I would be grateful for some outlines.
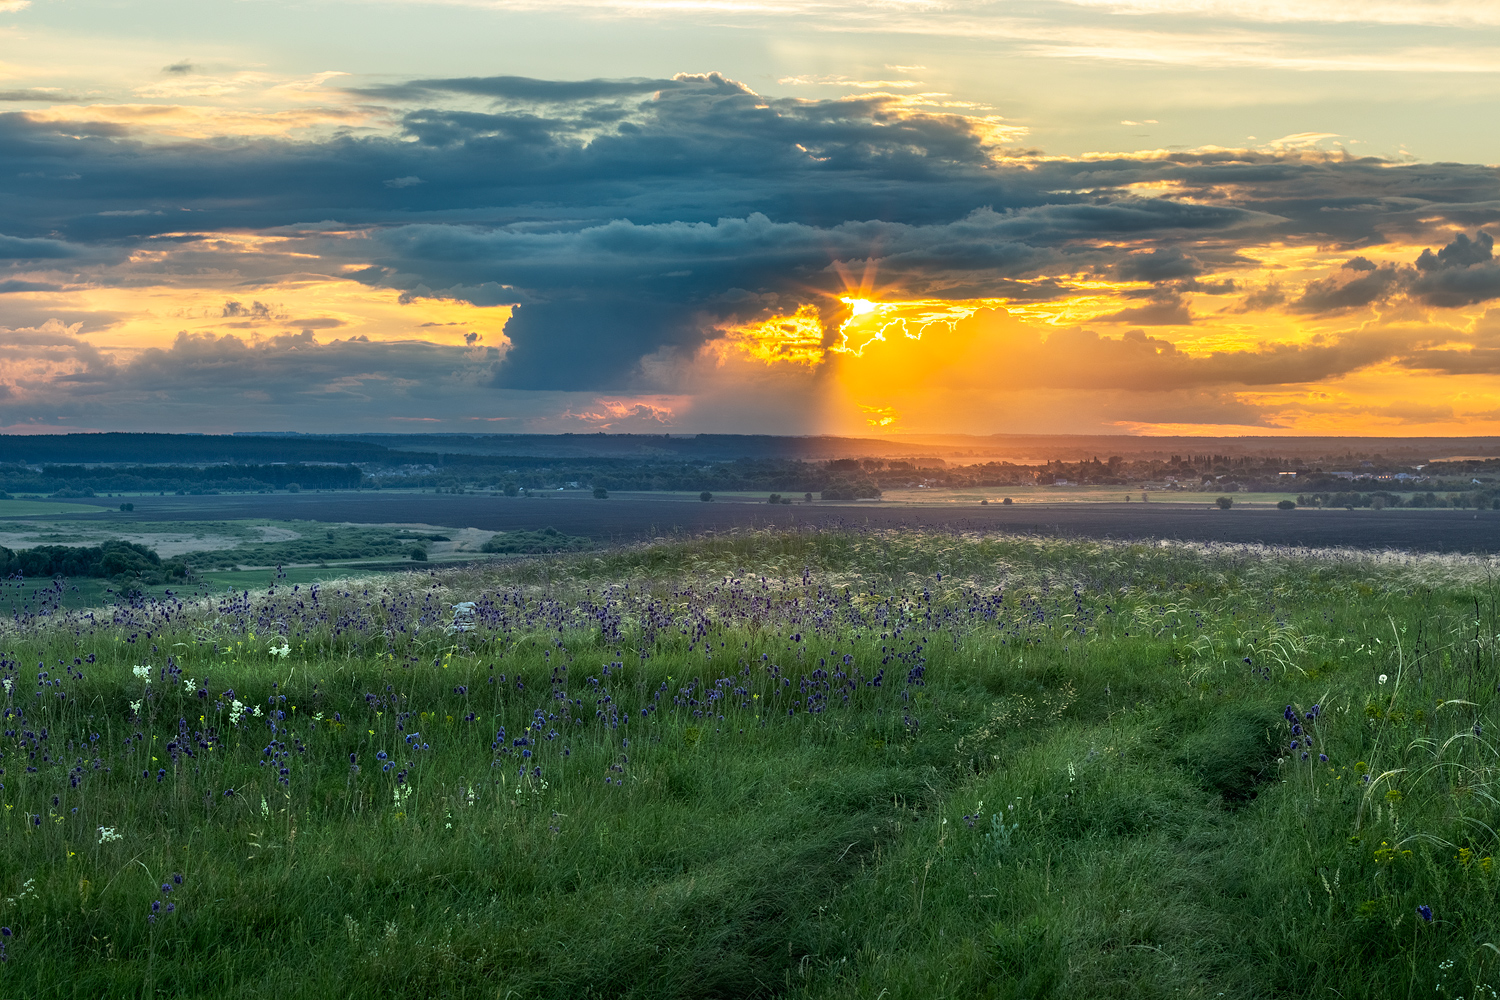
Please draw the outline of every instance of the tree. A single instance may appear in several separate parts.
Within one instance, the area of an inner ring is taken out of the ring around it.
[[[780,493],[772,493],[768,499],[768,503],[773,504],[780,504],[782,499]]]
[[[607,499],[609,495],[607,490],[603,487],[596,487],[592,490],[594,499]]]
[[[809,503],[813,502],[813,494],[810,492],[805,492],[804,497],[804,502]]]
[[[428,557],[426,551],[422,547],[418,546],[412,548],[409,553],[409,559],[416,561],[427,561]]]
[[[705,502],[711,502],[713,499],[713,495],[710,491],[702,491],[699,496],[700,501]]]
[[[1219,496],[1215,502],[1219,509],[1226,510],[1230,509],[1233,505],[1233,498],[1226,496]]]

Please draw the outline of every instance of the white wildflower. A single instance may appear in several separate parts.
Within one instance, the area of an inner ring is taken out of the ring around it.
[[[1387,683],[1388,678],[1386,674],[1383,673],[1378,676],[1378,684],[1383,685]]]
[[[230,721],[231,725],[238,725],[245,712],[246,705],[238,699],[233,699],[230,706]]]
[[[197,682],[193,679],[189,678],[183,682],[185,694],[195,694],[197,690]]]
[[[35,895],[35,879],[28,879],[23,885],[21,891],[15,896],[6,898],[6,904],[12,904],[22,899]]]
[[[139,715],[143,700],[137,700],[129,703],[129,706],[133,714]]]
[[[149,684],[150,682],[151,667],[143,665],[134,665],[131,672],[138,678]]]
[[[284,640],[280,647],[271,646],[268,651],[271,656],[284,659],[290,654],[290,647]]]
[[[323,722],[325,717],[324,713],[320,711],[314,715],[313,720],[315,722]]]
[[[252,715],[257,718],[262,716],[263,712],[260,706],[256,705],[253,710]]]
[[[0,681],[0,685],[3,685],[4,691],[8,695],[13,691],[13,679],[8,677]]]
[[[98,843],[100,844],[122,840],[124,836],[117,832],[117,828],[98,826]]]

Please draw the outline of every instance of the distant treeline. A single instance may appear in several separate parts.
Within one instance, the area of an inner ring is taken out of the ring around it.
[[[47,465],[38,473],[24,466],[0,466],[0,488],[8,492],[62,493],[74,496],[84,495],[85,489],[95,492],[162,492],[219,490],[242,491],[283,488],[295,484],[304,489],[351,489],[360,486],[363,475],[359,467],[351,465],[217,465],[204,467],[182,466],[97,466]]]
[[[1363,507],[1378,507],[1488,509],[1500,509],[1500,490],[1481,489],[1448,493],[1440,495],[1434,491],[1418,492],[1406,496],[1386,491],[1376,491],[1365,493],[1355,491],[1325,492],[1297,495],[1298,506],[1358,508]]]
[[[142,545],[113,539],[95,547],[40,546],[32,549],[16,551],[0,546],[0,571],[7,577],[88,577],[125,578],[151,584],[185,579],[190,571],[182,558],[162,560],[156,552]]]
[[[100,493],[161,492],[201,493],[282,489],[295,484],[307,490],[402,487],[515,491],[569,487],[630,491],[813,493],[829,499],[879,496],[883,490],[912,486],[968,488],[1055,484],[1186,489],[1220,492],[1337,492],[1367,476],[1370,486],[1438,493],[1490,489],[1500,473],[1500,460],[1486,457],[1420,464],[1373,454],[1366,460],[1352,452],[1305,465],[1292,455],[1232,453],[1209,439],[1169,439],[1202,449],[1181,454],[1128,457],[1117,454],[1074,461],[950,463],[933,456],[889,457],[893,442],[744,435],[663,436],[659,435],[399,435],[387,436],[115,434],[72,434],[45,436],[0,435],[0,491],[77,497]],[[816,454],[866,443],[870,457],[820,460]],[[1046,439],[1061,449],[1068,442]]]

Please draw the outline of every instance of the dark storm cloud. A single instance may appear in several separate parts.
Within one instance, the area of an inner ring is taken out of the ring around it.
[[[40,121],[20,113],[0,114],[0,257],[17,262],[119,256],[142,246],[171,250],[169,261],[143,260],[126,278],[100,272],[95,281],[135,281],[175,266],[208,274],[236,250],[202,234],[245,229],[281,240],[231,265],[247,279],[273,283],[279,272],[335,275],[398,291],[407,300],[430,296],[518,306],[506,331],[513,347],[492,378],[499,386],[571,389],[631,385],[648,355],[694,349],[721,323],[758,318],[812,300],[827,304],[870,266],[879,285],[922,296],[1043,298],[1068,294],[1071,274],[1088,273],[1151,283],[1155,289],[1112,319],[1139,325],[1191,322],[1184,293],[1228,294],[1239,287],[1222,272],[1258,266],[1242,251],[1268,242],[1360,248],[1483,224],[1500,209],[1500,173],[1489,167],[1237,151],[1052,159],[1017,151],[999,156],[987,123],[878,94],[819,101],[766,98],[716,74],[660,79],[544,81],[507,77],[420,80],[358,91],[360,101],[402,103],[399,134],[300,141],[268,138],[161,141],[112,123]],[[1431,254],[1432,265],[1354,267],[1301,288],[1287,308],[1304,313],[1338,312],[1409,294],[1431,305],[1479,303],[1500,293],[1487,236]],[[1283,293],[1268,286],[1252,293],[1243,308],[1268,308]]]
[[[11,237],[0,234],[0,260],[41,260],[65,258],[75,256],[78,251],[66,243],[54,240],[33,238],[27,239]]]
[[[1116,264],[1113,270],[1116,277],[1129,281],[1149,281],[1154,282],[1195,277],[1204,271],[1203,263],[1198,259],[1175,248],[1158,248],[1153,250],[1132,253]]]

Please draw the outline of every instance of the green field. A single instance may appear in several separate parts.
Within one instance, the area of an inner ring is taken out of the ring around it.
[[[0,997],[177,997],[1487,997],[1500,988],[1496,682],[1500,632],[1495,560],[1487,557],[1284,553],[1262,548],[902,533],[766,532],[483,565],[313,588],[291,578],[235,598],[23,616],[5,627],[0,839]]]
[[[8,500],[0,499],[0,517],[22,517],[67,514],[79,514],[96,513],[109,509],[105,507],[71,502],[60,502],[40,500]]]

